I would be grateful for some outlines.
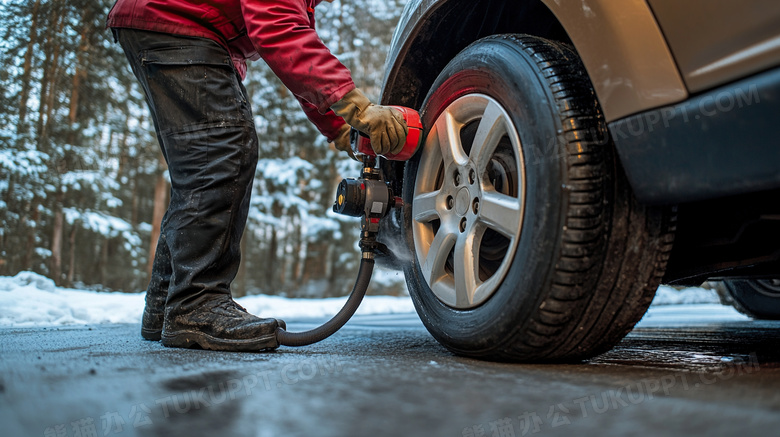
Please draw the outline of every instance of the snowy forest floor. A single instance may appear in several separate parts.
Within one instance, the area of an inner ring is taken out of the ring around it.
[[[113,323],[139,323],[144,306],[144,293],[101,292],[57,287],[52,280],[31,272],[22,272],[12,277],[0,276],[0,326],[20,327]],[[267,317],[290,318],[320,318],[335,314],[343,305],[347,298],[299,299],[265,295],[255,295],[236,299],[238,303],[252,313]],[[679,290],[662,285],[657,293],[652,305],[687,304],[710,304],[719,302],[715,291],[699,288],[690,288]],[[406,313],[414,313],[414,308],[410,297],[367,296],[357,311],[357,315]]]

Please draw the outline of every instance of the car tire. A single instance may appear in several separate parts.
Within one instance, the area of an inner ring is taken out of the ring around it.
[[[664,273],[672,243],[676,216],[672,208],[646,207],[636,202],[620,167],[592,85],[575,51],[568,45],[524,35],[500,35],[482,39],[465,49],[443,69],[425,100],[421,112],[427,135],[424,145],[406,165],[404,177],[404,233],[413,259],[403,268],[414,305],[428,331],[445,347],[460,355],[503,361],[568,361],[585,359],[609,350],[627,334],[646,311]]]
[[[731,305],[740,312],[754,319],[771,320],[780,320],[780,279],[769,279],[765,280],[725,280],[716,287],[722,302]]]

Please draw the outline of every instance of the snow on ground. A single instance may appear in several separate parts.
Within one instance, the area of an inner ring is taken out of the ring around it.
[[[687,327],[734,322],[748,321],[750,318],[738,312],[732,307],[719,304],[698,304],[672,305],[657,305],[651,306],[640,322],[636,326],[640,328],[679,327],[683,326]]]
[[[144,293],[98,292],[57,287],[52,280],[31,272],[22,272],[13,277],[0,277],[0,326],[24,327],[81,324],[118,323],[139,323],[144,305]],[[343,306],[346,298],[311,299],[294,299],[275,296],[257,295],[237,299],[238,303],[254,314],[285,319],[308,318],[320,318],[332,316]],[[696,288],[681,291],[661,286],[652,305],[689,304],[711,304],[719,302],[715,291]],[[411,313],[415,311],[409,297],[367,296],[356,313],[361,315],[401,313]]]
[[[57,287],[52,280],[31,272],[22,272],[13,277],[0,277],[0,326],[24,327],[81,324],[118,323],[140,323],[144,306],[144,293],[98,292]],[[283,319],[328,317],[336,314],[345,302],[347,298],[309,299],[293,299],[276,296],[258,295],[235,299],[252,314]],[[415,311],[409,297],[367,296],[356,313],[360,315],[402,313],[410,313]]]
[[[719,304],[720,302],[718,295],[714,290],[695,287],[686,288],[682,290],[678,290],[674,288],[661,285],[657,291],[652,304],[657,305],[690,304]]]

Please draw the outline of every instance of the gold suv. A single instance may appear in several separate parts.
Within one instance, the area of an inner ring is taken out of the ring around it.
[[[694,285],[709,280],[723,280],[726,297],[754,317],[780,318],[780,210],[780,3],[776,0],[410,0],[395,33],[384,80],[383,103],[419,108],[426,131],[425,144],[409,163],[383,163],[406,207],[383,230],[385,240],[404,239],[404,250],[395,250],[395,260],[403,268],[417,311],[431,334],[451,351],[469,356],[516,361],[555,361],[584,359],[608,350],[624,336],[644,314],[660,283]]]

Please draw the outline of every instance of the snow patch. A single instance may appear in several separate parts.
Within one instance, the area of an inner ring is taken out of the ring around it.
[[[23,272],[13,277],[0,277],[0,326],[28,327],[35,326],[106,323],[139,323],[143,307],[143,294],[101,293],[56,287],[52,280],[31,272]]]
[[[678,290],[672,287],[661,285],[657,291],[654,299],[651,305],[701,304],[716,304],[721,302],[715,290],[693,287]]]
[[[257,295],[235,299],[239,304],[243,306],[251,313],[267,317],[286,318],[320,318],[333,316],[343,307],[346,301],[346,297],[335,298],[313,299],[286,298],[278,296]],[[407,297],[377,296],[366,296],[355,314],[362,315],[408,313],[413,313],[414,309],[411,299]]]
[[[0,291],[12,291],[14,288],[27,286],[29,285],[40,290],[52,292],[57,288],[53,280],[32,272],[23,271],[12,277],[0,277]]]
[[[52,280],[32,272],[22,272],[13,277],[0,277],[0,326],[26,327],[60,325],[113,323],[139,323],[143,312],[145,293],[100,292],[57,287]],[[319,299],[284,298],[279,296],[256,295],[235,299],[238,303],[254,314],[264,317],[275,317],[285,319],[322,318],[336,314],[345,303],[347,297]],[[652,306],[683,304],[717,304],[719,300],[715,291],[699,288],[690,288],[681,290],[663,286],[658,290]],[[410,297],[367,296],[356,313],[360,315],[414,313],[414,308]],[[403,274],[377,269],[378,280],[386,283],[403,280]]]
[[[13,277],[0,277],[0,326],[21,327],[114,323],[140,323],[145,301],[145,293],[98,292],[57,287],[52,280],[32,272],[22,272]],[[336,314],[345,303],[347,297],[322,299],[293,299],[276,296],[258,295],[235,299],[250,312],[265,317],[275,317],[284,319],[329,317]],[[410,297],[368,296],[364,300],[356,314],[366,315],[377,314],[408,313],[415,312]]]

